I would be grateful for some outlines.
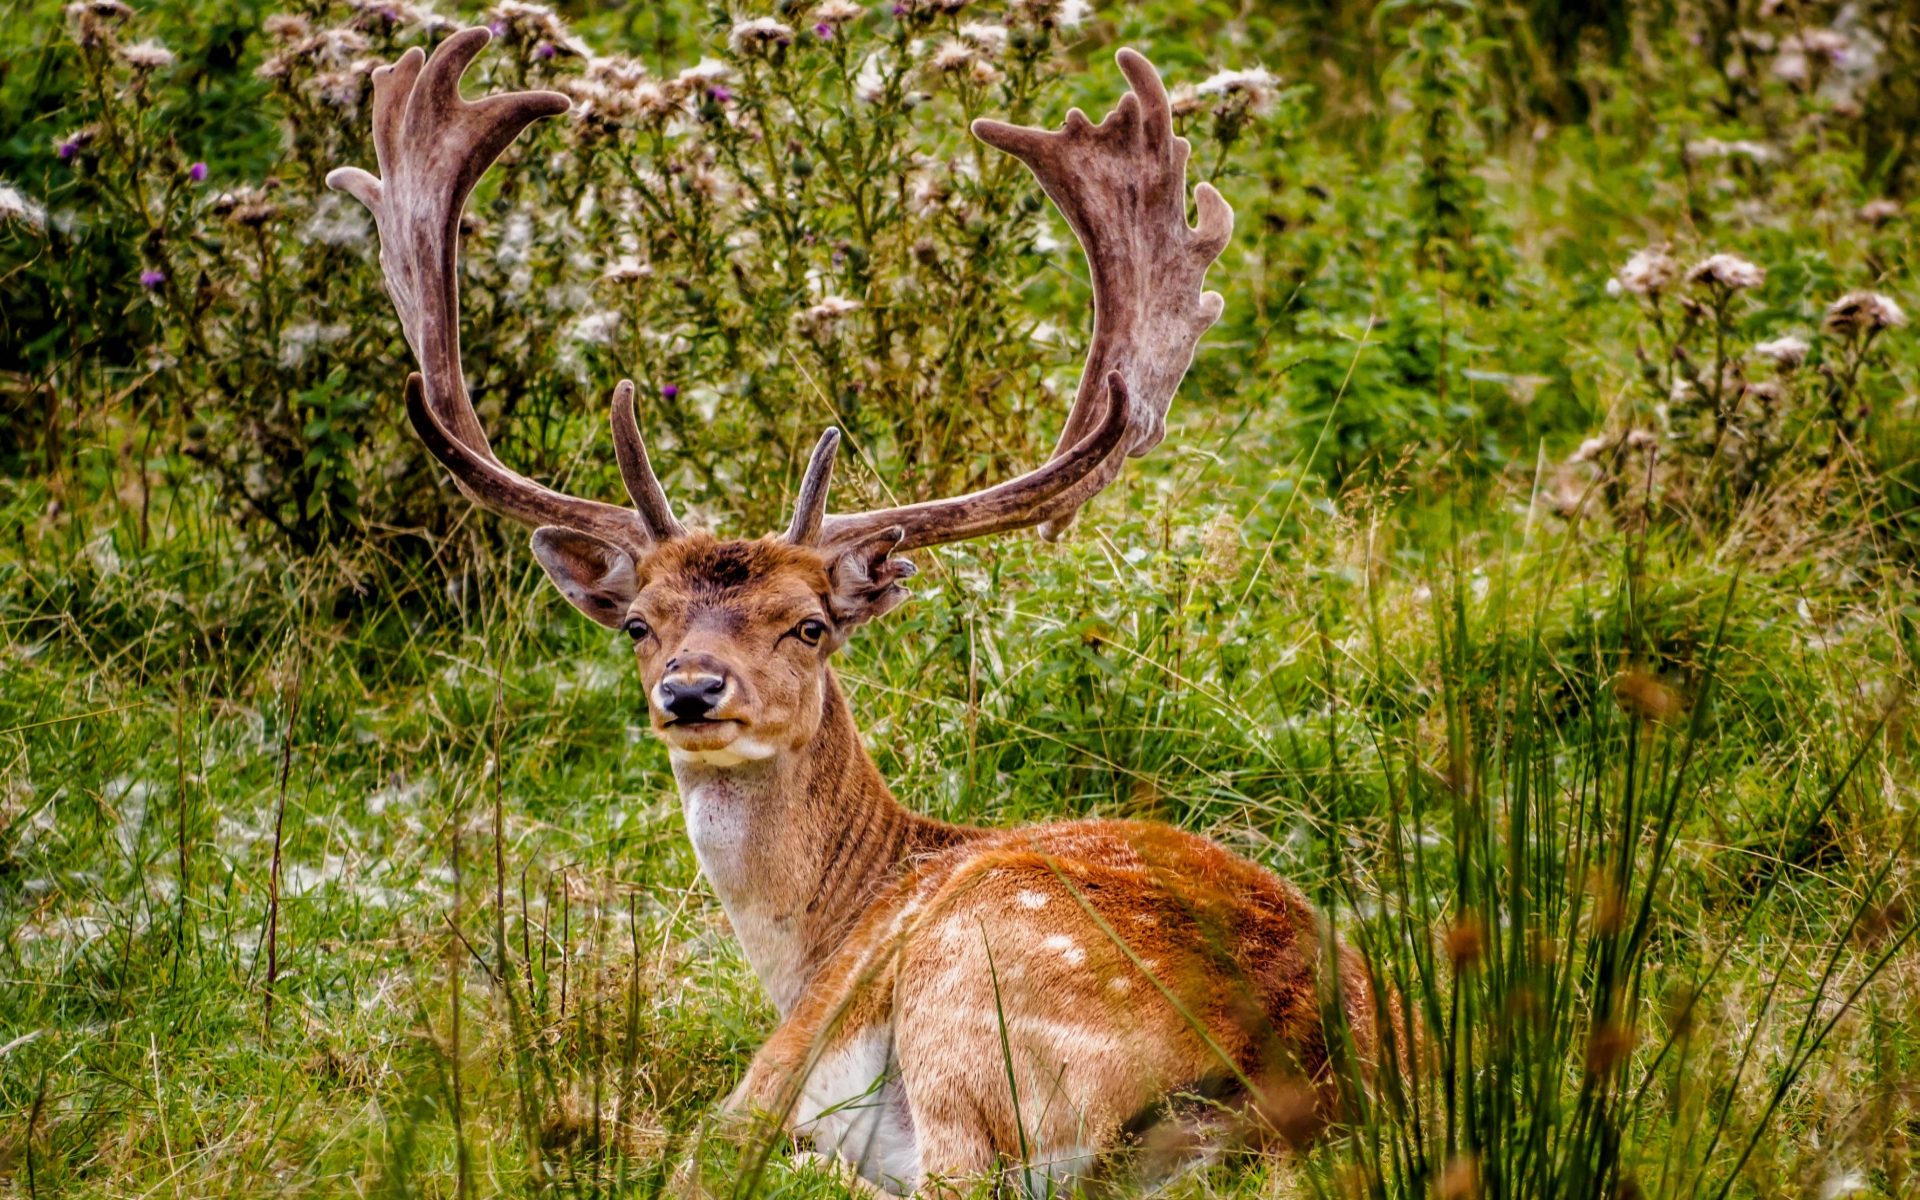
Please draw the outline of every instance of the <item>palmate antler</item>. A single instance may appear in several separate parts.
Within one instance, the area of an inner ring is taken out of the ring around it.
[[[1094,331],[1076,398],[1051,461],[1032,472],[970,495],[857,514],[827,514],[825,507],[839,433],[828,429],[811,458],[787,538],[797,543],[835,549],[897,532],[897,549],[905,550],[1036,525],[1060,526],[1118,475],[1126,456],[1144,454],[1163,439],[1165,414],[1201,335],[1221,314],[1222,299],[1199,286],[1231,235],[1232,210],[1209,184],[1196,187],[1197,229],[1184,220],[1188,142],[1173,135],[1167,94],[1151,64],[1128,49],[1117,60],[1133,89],[1097,127],[1076,109],[1057,132],[976,120],[976,137],[1024,161],[1065,216],[1088,256],[1094,295]],[[528,524],[557,526],[588,534],[634,557],[683,532],[653,471],[634,417],[632,383],[622,380],[612,400],[614,447],[634,508],[627,509],[557,493],[508,469],[495,458],[466,391],[459,360],[456,259],[460,211],[478,177],[529,122],[567,111],[567,98],[551,92],[509,93],[468,104],[458,94],[459,77],[490,37],[478,27],[451,36],[427,59],[416,48],[375,73],[374,134],[381,178],[351,167],[333,171],[327,183],[358,197],[375,214],[388,289],[423,372],[408,379],[408,415],[425,443],[469,497],[487,508]]]

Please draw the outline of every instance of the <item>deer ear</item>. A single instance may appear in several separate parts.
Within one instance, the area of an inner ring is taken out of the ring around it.
[[[828,568],[831,587],[829,601],[834,618],[843,630],[885,614],[910,597],[910,592],[899,583],[917,572],[917,566],[908,559],[888,557],[906,536],[903,527],[892,526],[841,547],[834,554]]]
[[[564,527],[544,526],[535,531],[532,540],[533,553],[561,594],[587,617],[608,628],[619,629],[638,590],[634,560],[628,553],[599,538]]]

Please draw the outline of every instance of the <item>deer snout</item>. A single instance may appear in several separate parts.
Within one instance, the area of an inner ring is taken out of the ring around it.
[[[677,658],[669,661],[667,674],[658,686],[658,701],[661,708],[678,720],[698,721],[705,718],[719,706],[729,689],[730,679],[725,667],[701,655],[685,659]]]

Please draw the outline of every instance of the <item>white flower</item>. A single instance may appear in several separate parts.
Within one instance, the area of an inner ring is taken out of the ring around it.
[[[310,322],[286,327],[281,330],[280,339],[279,365],[286,369],[297,367],[313,349],[334,344],[349,336],[350,328],[342,324],[323,324]]]
[[[606,268],[602,278],[615,283],[630,283],[651,277],[654,273],[651,265],[640,261],[636,257],[629,255],[617,259]]]
[[[1776,339],[1759,343],[1752,347],[1752,353],[1775,364],[1780,370],[1793,370],[1804,362],[1810,349],[1810,344],[1792,334]]]
[[[120,57],[129,65],[139,70],[153,70],[171,66],[175,60],[175,54],[156,41],[149,40],[139,43],[117,47]]]
[[[1689,160],[1698,161],[1708,159],[1744,156],[1756,163],[1769,163],[1777,156],[1772,148],[1762,143],[1744,139],[1728,142],[1712,138],[1706,138],[1687,143],[1685,151]]]
[[[827,296],[812,306],[794,315],[793,320],[795,325],[817,337],[829,337],[836,333],[840,320],[863,307],[861,302],[843,297]]]
[[[1568,463],[1579,463],[1592,460],[1609,448],[1613,440],[1603,434],[1585,439],[1568,459]]]
[[[950,39],[941,44],[927,62],[928,69],[941,74],[956,72],[970,67],[975,59],[976,49],[958,40]]]
[[[1872,1185],[1866,1175],[1858,1169],[1850,1169],[1832,1175],[1822,1182],[1820,1190],[1820,1200],[1844,1200],[1848,1197],[1868,1193],[1872,1190]]]
[[[1798,85],[1807,81],[1810,71],[1808,59],[1798,48],[1785,50],[1776,56],[1770,68],[1775,77],[1791,85]]]
[[[1216,73],[1199,84],[1195,90],[1198,95],[1244,100],[1251,108],[1262,109],[1270,102],[1280,81],[1262,65],[1242,70],[1224,70]]]
[[[580,342],[596,345],[606,345],[612,342],[622,319],[621,313],[615,310],[606,310],[581,315],[568,330],[568,336]]]
[[[1827,331],[1844,336],[1852,336],[1861,332],[1876,333],[1884,329],[1905,326],[1907,319],[1905,313],[1890,297],[1872,291],[1858,290],[1844,295],[1828,307],[1823,323]]]
[[[1902,210],[1900,203],[1892,198],[1880,197],[1869,201],[1859,209],[1858,215],[1861,220],[1871,223],[1878,224],[1898,217]]]
[[[1061,0],[1053,18],[1055,26],[1062,30],[1072,31],[1080,28],[1091,13],[1091,6],[1087,0]]]
[[[0,182],[0,222],[18,221],[36,230],[44,228],[45,216],[43,208],[10,185]]]
[[[724,63],[711,58],[703,57],[695,66],[683,69],[677,77],[677,82],[697,86],[704,86],[721,82],[733,75],[733,70]]]
[[[960,26],[957,31],[960,38],[975,45],[988,52],[996,55],[1005,49],[1008,39],[1008,31],[1004,26],[982,22],[969,22]]]
[[[834,25],[846,24],[862,17],[865,13],[865,8],[852,0],[826,0],[815,9],[813,15],[816,21]]]
[[[1634,253],[1608,284],[1609,295],[1619,295],[1622,291],[1641,296],[1656,296],[1668,289],[1680,274],[1679,264],[1667,253],[1664,247],[1649,247]]]
[[[729,36],[729,46],[736,54],[767,53],[772,47],[790,45],[795,34],[792,28],[770,17],[759,17],[734,25]]]
[[[564,21],[549,8],[543,5],[522,0],[501,0],[482,14],[482,22],[490,26],[500,26],[517,37],[529,41],[544,41],[563,47],[571,40],[570,32]]]
[[[1720,253],[1712,255],[1690,269],[1686,277],[1688,282],[1706,282],[1732,291],[1760,286],[1766,278],[1765,269],[1734,254]]]
[[[859,99],[869,104],[876,103],[884,97],[888,84],[888,64],[884,51],[875,51],[864,59],[855,79],[854,90]]]

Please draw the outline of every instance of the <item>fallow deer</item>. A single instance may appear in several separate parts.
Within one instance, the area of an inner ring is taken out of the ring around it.
[[[1053,457],[1032,472],[973,494],[858,514],[826,511],[838,433],[827,429],[810,458],[788,529],[756,540],[722,540],[680,524],[650,465],[626,381],[612,395],[612,441],[632,507],[567,496],[514,473],[495,457],[469,398],[460,364],[456,259],[462,206],[479,176],[532,120],[568,110],[565,96],[529,91],[465,102],[458,81],[489,35],[471,28],[374,72],[373,131],[380,177],[349,167],[328,177],[374,212],[387,286],[421,370],[405,384],[410,422],[462,491],[481,506],[534,527],[533,552],[563,596],[593,621],[631,634],[655,734],[667,744],[696,858],[782,1020],[728,1102],[733,1109],[774,1113],[798,1136],[851,1162],[867,1180],[898,1192],[991,1173],[1018,1160],[1057,1179],[1090,1174],[1179,1096],[1211,1096],[1213,1110],[1259,1115],[1297,1139],[1333,1117],[1337,1098],[1322,1006],[1336,996],[1364,1059],[1372,1040],[1374,999],[1363,964],[1327,940],[1302,894],[1267,871],[1202,838],[1159,824],[1096,819],[1001,830],[944,825],[900,806],[867,754],[830,660],[859,626],[905,601],[911,550],[1031,526],[1056,531],[1137,456],[1159,444],[1171,398],[1224,302],[1200,284],[1229,239],[1233,213],[1210,185],[1193,190],[1197,226],[1185,220],[1187,141],[1173,135],[1168,97],[1152,65],[1131,50],[1117,56],[1131,90],[1098,126],[1075,109],[1056,132],[976,120],[977,138],[1024,161],[1073,228],[1090,264],[1095,318],[1088,360]]]

